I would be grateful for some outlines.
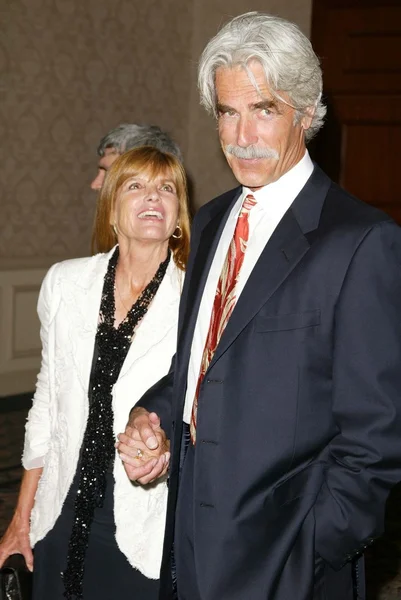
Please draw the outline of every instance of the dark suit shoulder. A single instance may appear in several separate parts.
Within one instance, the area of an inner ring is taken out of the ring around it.
[[[349,193],[332,181],[328,191],[322,213],[321,224],[340,226],[347,228],[369,229],[377,224],[385,222],[393,222],[393,219],[387,214],[381,210],[361,200]]]
[[[378,209],[362,201],[351,194],[332,181],[316,164],[315,169],[310,179],[294,202],[292,209],[302,230],[311,245],[315,242],[323,243],[327,249],[332,248],[333,255],[337,257],[343,256],[345,260],[349,260],[366,236],[374,229],[384,229],[387,233],[393,230],[396,237],[399,233],[400,229],[390,216]]]
[[[195,216],[196,221],[199,222],[210,219],[214,215],[223,210],[227,209],[235,197],[238,197],[242,190],[242,186],[238,186],[216,197],[200,207]]]
[[[368,252],[369,248],[382,245],[393,248],[392,253],[399,256],[401,252],[401,229],[389,215],[351,195],[336,184],[331,182],[323,205],[318,228],[306,235],[310,244],[317,242],[321,252],[324,247],[327,256],[335,257],[337,268],[342,262],[345,270],[356,254]]]

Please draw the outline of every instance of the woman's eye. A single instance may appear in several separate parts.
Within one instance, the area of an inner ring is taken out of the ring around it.
[[[169,192],[174,193],[174,191],[173,187],[169,184],[163,184],[161,188],[164,192],[165,191]]]
[[[131,190],[135,190],[140,188],[140,184],[137,182],[131,182],[133,183],[129,184],[128,189]]]

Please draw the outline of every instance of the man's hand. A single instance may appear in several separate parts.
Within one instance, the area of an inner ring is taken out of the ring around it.
[[[170,459],[169,442],[164,431],[160,426],[160,420],[156,413],[151,413],[140,407],[136,407],[131,412],[125,432],[118,435],[118,441],[116,447],[118,451],[129,479],[144,485],[152,482],[166,474]]]

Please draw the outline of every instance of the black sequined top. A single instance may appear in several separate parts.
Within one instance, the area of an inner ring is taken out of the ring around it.
[[[97,389],[97,383],[99,382],[100,368],[102,365],[102,358],[100,354],[97,338],[95,338],[94,352],[93,356],[88,393],[88,397],[89,407],[96,401],[96,397],[94,393]],[[108,473],[113,473],[115,453],[114,451],[107,468]],[[82,445],[80,453],[80,461],[84,450],[84,445]]]
[[[89,540],[89,535],[95,508],[103,505],[106,483],[106,474],[110,469],[115,455],[113,425],[112,392],[130,347],[136,327],[145,314],[163,279],[170,259],[170,252],[165,260],[160,265],[154,277],[143,291],[118,327],[114,327],[115,315],[115,273],[119,255],[118,246],[110,259],[104,281],[89,390],[89,414],[81,452],[79,467],[79,485],[75,501],[75,516],[68,548],[67,567],[63,574],[65,591],[64,596],[69,599],[82,599],[85,554]]]

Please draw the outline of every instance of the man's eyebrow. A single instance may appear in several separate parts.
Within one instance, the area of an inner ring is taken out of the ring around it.
[[[252,110],[269,109],[274,109],[279,112],[279,107],[278,102],[274,99],[265,99],[256,103],[252,103],[247,106]],[[234,107],[217,102],[216,107],[217,112],[221,112],[223,113],[229,111],[235,111]]]
[[[249,104],[249,108],[258,110],[261,109],[269,109],[273,108],[277,110],[278,110],[278,104],[276,100],[272,99],[266,99],[260,101],[256,103]]]
[[[234,110],[236,110],[231,107],[227,105],[217,102],[216,107],[217,112],[225,112]]]

